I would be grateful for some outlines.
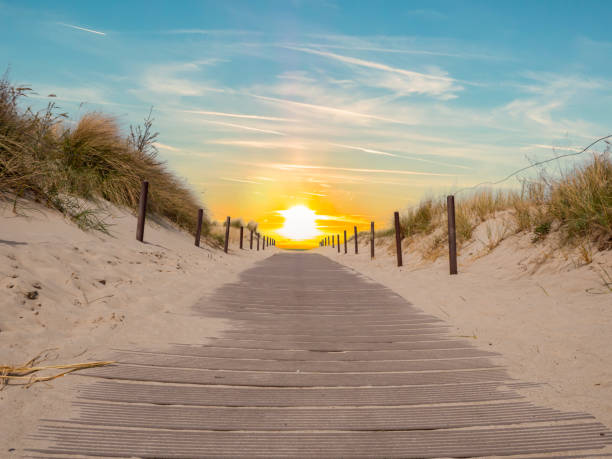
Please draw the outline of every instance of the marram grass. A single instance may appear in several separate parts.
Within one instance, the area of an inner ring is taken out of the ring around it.
[[[469,241],[476,226],[501,211],[510,211],[513,220],[515,232],[532,232],[534,242],[541,240],[554,228],[561,232],[565,244],[575,244],[586,239],[592,242],[601,250],[612,249],[612,163],[608,151],[600,154],[595,154],[585,161],[564,172],[552,177],[543,172],[535,180],[523,182],[521,191],[507,191],[483,189],[468,195],[459,195],[455,197],[457,238],[460,243]],[[430,234],[437,230],[446,235],[447,220],[446,199],[424,199],[420,204],[402,213],[400,221],[402,230],[405,237]]]
[[[157,134],[152,131],[150,115],[145,121],[144,126],[131,127],[129,135],[123,135],[114,117],[97,112],[85,114],[73,127],[65,122],[66,114],[58,113],[54,104],[49,104],[46,110],[36,112],[19,107],[29,88],[12,86],[4,77],[0,82],[0,197],[23,197],[35,199],[70,216],[81,228],[105,231],[107,227],[102,216],[103,201],[136,210],[142,180],[149,180],[149,211],[163,217],[191,232],[195,232],[197,211],[200,206],[194,194],[184,182],[169,171],[163,162],[157,159],[154,144]],[[204,219],[203,233],[208,234],[208,220]]]

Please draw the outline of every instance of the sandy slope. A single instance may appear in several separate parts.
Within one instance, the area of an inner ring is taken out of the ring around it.
[[[488,238],[501,226],[488,221],[476,230],[474,240],[463,248],[459,261],[459,276],[449,276],[447,252],[435,262],[425,261],[416,249],[428,243],[423,240],[404,246],[404,267],[398,268],[396,264],[394,239],[386,238],[377,242],[375,259],[371,260],[367,239],[360,240],[360,254],[354,255],[354,243],[349,242],[347,255],[330,248],[319,248],[318,251],[388,286],[417,306],[448,321],[457,335],[470,337],[478,347],[503,353],[502,363],[508,366],[511,375],[524,381],[546,383],[541,388],[530,390],[533,399],[547,405],[568,410],[588,411],[608,426],[612,426],[612,295],[601,279],[612,272],[612,251],[592,253],[593,261],[587,266],[580,251],[555,249],[554,236],[548,242],[533,244],[529,234],[507,236],[490,254]]]
[[[148,222],[145,233],[145,244],[135,241],[136,219],[130,213],[110,207],[113,237],[82,231],[56,213],[29,203],[28,217],[16,216],[5,203],[0,209],[0,346],[0,364],[22,363],[50,348],[48,364],[77,363],[108,357],[108,348],[144,346],[148,343],[203,342],[203,336],[213,336],[225,326],[222,320],[192,316],[190,308],[201,297],[223,283],[233,281],[239,272],[258,260],[273,254],[275,249],[260,251],[238,250],[237,235],[233,235],[229,256],[205,244],[196,249],[192,237],[168,224]],[[17,448],[11,454],[18,458],[36,419],[70,409],[70,389],[78,378],[69,376],[49,383],[39,383],[26,390],[20,387],[9,387],[0,393],[0,412],[14,414],[0,417],[0,457],[5,457],[9,448]]]

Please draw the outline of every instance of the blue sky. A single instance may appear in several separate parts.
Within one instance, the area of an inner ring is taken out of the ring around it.
[[[386,225],[393,211],[414,203],[426,195],[436,195],[485,180],[494,180],[534,160],[577,149],[612,131],[611,40],[609,30],[612,2],[599,1],[571,2],[320,1],[114,2],[0,2],[0,64],[10,68],[10,78],[16,83],[28,83],[39,93],[29,101],[35,106],[45,105],[48,93],[75,121],[84,111],[99,110],[115,115],[124,128],[142,119],[153,105],[161,157],[193,186],[215,218],[230,214],[256,219],[272,228],[278,223],[278,210],[301,203],[336,218],[331,226],[354,222],[364,225],[372,219]]]

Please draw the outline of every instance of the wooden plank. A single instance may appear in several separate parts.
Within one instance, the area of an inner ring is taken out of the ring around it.
[[[177,343],[153,348],[116,350],[114,357],[120,364],[78,372],[85,377],[74,402],[75,416],[42,422],[32,440],[32,451],[51,456],[66,455],[137,457],[453,457],[551,453],[563,451],[598,451],[610,442],[610,432],[586,413],[563,412],[529,403],[516,390],[534,385],[512,381],[490,351],[476,348],[470,340],[453,336],[444,322],[419,310],[392,291],[359,276],[327,258],[317,255],[285,253],[268,258],[240,275],[240,281],[227,284],[194,304],[193,314],[222,318],[230,327],[221,337],[202,337],[201,343]],[[340,247],[339,234],[334,241]]]

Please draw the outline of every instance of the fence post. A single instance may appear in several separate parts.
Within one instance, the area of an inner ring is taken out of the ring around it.
[[[401,246],[402,238],[400,222],[399,212],[395,211],[394,214],[395,236],[396,240],[397,262],[398,267],[401,267],[403,265],[402,254],[402,248]]]
[[[230,230],[230,224],[231,220],[229,215],[226,220],[226,229],[224,245],[224,252],[227,253],[228,251],[229,238]]]
[[[344,253],[347,254],[347,233],[345,229],[344,232]]]
[[[358,235],[357,228],[358,227],[354,226],[354,231],[355,249],[355,254],[358,254]]]
[[[371,236],[370,240],[371,250],[371,258],[373,259],[375,256],[375,250],[374,246],[375,236],[374,225],[374,221],[372,221],[371,224]]]
[[[253,229],[250,229],[250,250],[254,249],[253,248]]]
[[[341,235],[337,234],[337,252],[340,253],[340,236]]]
[[[264,235],[262,238],[262,250],[265,250],[266,244],[266,238],[268,238]]]
[[[453,275],[458,273],[457,268],[457,259],[456,238],[455,215],[455,210],[454,195],[448,195],[447,198],[448,229],[449,252],[449,256],[450,274]]]
[[[240,249],[243,249],[243,232],[244,228],[241,224],[240,229]]]
[[[332,234],[331,240],[332,238],[332,248],[335,248],[335,238]]]
[[[203,219],[203,209],[198,209],[197,220],[197,224],[195,238],[195,246],[200,247],[201,231]]]
[[[145,222],[147,205],[148,197],[148,181],[143,181],[141,185],[141,190],[139,204],[139,209],[137,225],[137,230],[136,239],[141,242],[143,242]]]
[[[259,251],[260,243],[260,235],[261,234],[257,233],[257,251]]]

